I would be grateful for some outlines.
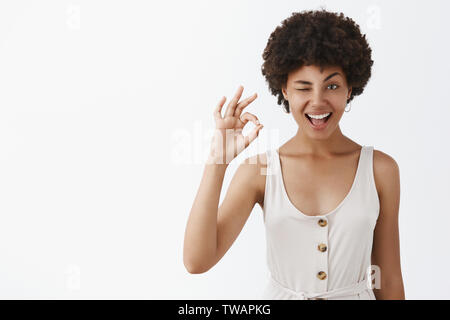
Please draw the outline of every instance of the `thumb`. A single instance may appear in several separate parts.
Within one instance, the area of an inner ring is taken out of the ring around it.
[[[259,133],[259,132],[264,126],[261,124],[252,129],[250,133],[244,138],[245,147],[249,147],[247,146],[258,137]]]

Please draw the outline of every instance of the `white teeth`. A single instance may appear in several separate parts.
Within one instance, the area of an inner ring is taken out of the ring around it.
[[[317,119],[321,119],[326,117],[331,114],[329,113],[325,113],[327,114],[317,115],[313,115],[307,114],[309,117]]]

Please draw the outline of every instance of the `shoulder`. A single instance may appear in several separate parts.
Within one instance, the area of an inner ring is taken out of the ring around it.
[[[381,195],[387,191],[389,191],[398,184],[399,180],[399,168],[398,164],[395,159],[391,156],[379,150],[373,149],[373,168],[375,181],[377,189],[379,195]]]
[[[240,164],[238,170],[245,177],[253,191],[256,192],[257,202],[262,206],[264,197],[267,166],[267,156],[265,152],[258,154],[245,158]]]

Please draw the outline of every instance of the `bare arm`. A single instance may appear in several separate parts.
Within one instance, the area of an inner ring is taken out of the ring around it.
[[[218,205],[225,169],[214,165],[206,165],[202,181],[188,221],[185,235],[184,258],[184,263],[189,273],[202,273],[207,271],[215,265],[226,253],[241,231],[256,203],[262,203],[261,179],[265,178],[260,173],[260,165],[255,163],[256,156],[241,163],[232,179],[226,195],[219,209]]]
[[[220,112],[224,102],[223,98],[216,108],[214,114],[216,122],[216,134],[213,139],[210,157],[205,167],[200,185],[188,218],[184,239],[183,262],[189,273],[201,273],[205,272],[218,262],[231,244],[240,231],[247,218],[253,207],[256,196],[255,183],[251,181],[252,169],[257,165],[253,164],[245,165],[241,164],[233,178],[225,200],[219,209],[219,201],[225,173],[229,163],[228,159],[233,159],[257,137],[261,126],[254,115],[247,113],[241,115],[242,109],[256,98],[256,94],[237,104],[243,89],[241,85],[236,94],[229,104],[223,118]],[[246,137],[242,136],[242,129],[248,121],[254,122],[258,126]],[[240,217],[235,220],[229,217]]]
[[[374,241],[372,251],[372,264],[379,266],[381,279],[379,289],[373,289],[377,300],[404,300],[405,296],[401,270],[398,219],[400,196],[400,185],[399,168],[395,160],[386,154],[376,150],[374,152],[374,172],[380,203],[380,212],[374,234]]]
[[[221,190],[226,169],[226,166],[218,164],[207,164],[204,169],[202,179],[187,222],[185,233],[184,244],[183,261],[186,268],[190,273],[200,273],[206,271],[216,252],[217,226],[217,218],[218,204]]]

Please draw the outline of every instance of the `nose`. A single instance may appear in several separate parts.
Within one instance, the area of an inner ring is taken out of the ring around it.
[[[311,98],[311,101],[312,107],[319,107],[323,105],[324,100],[324,96],[323,92],[320,91],[322,90],[313,90]]]

